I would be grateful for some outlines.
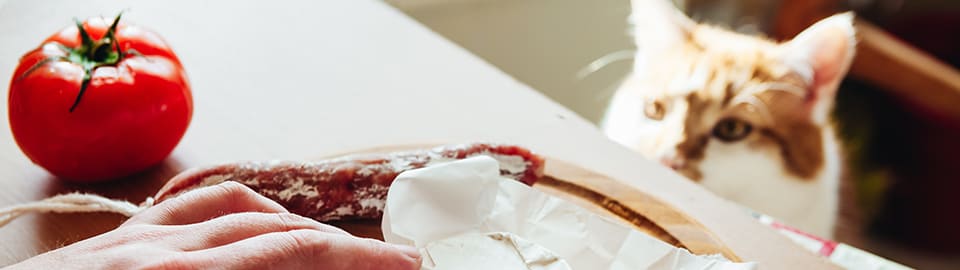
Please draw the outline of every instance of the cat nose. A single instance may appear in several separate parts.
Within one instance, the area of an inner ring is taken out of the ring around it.
[[[686,164],[685,165],[686,162],[684,158],[680,157],[671,157],[667,156],[665,157],[661,157],[660,162],[664,165],[674,170],[679,170],[684,168]]]

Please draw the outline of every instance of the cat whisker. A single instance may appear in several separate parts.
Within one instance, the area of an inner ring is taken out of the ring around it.
[[[622,50],[609,53],[598,58],[579,70],[576,75],[578,80],[582,80],[610,64],[615,62],[632,59],[634,58],[635,50],[630,49],[628,50]]]

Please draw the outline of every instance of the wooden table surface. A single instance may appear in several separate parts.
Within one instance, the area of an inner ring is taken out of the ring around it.
[[[757,223],[739,208],[605,138],[592,124],[437,35],[380,1],[69,1],[43,1],[11,0],[0,7],[0,76],[11,75],[19,57],[50,34],[72,23],[72,17],[111,16],[126,9],[124,19],[157,30],[175,49],[190,75],[196,108],[190,128],[172,155],[158,167],[120,181],[84,186],[65,184],[30,162],[14,144],[7,120],[0,123],[0,207],[31,201],[78,189],[138,203],[154,193],[169,177],[187,168],[239,160],[303,159],[377,146],[479,141],[506,142],[528,146],[538,152],[614,178],[657,197],[703,223],[744,260],[760,262],[763,269],[821,269],[833,267],[824,260],[802,250],[777,233]],[[7,265],[34,255],[109,230],[123,220],[120,216],[105,214],[50,214],[24,216],[0,230],[0,265]],[[6,120],[7,103],[1,102],[0,111]]]

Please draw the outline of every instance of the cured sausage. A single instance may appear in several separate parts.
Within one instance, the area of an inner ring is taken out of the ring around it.
[[[158,203],[188,190],[227,181],[236,181],[279,203],[291,212],[321,221],[381,218],[388,189],[397,175],[405,171],[480,155],[490,156],[500,162],[501,175],[531,185],[543,175],[544,159],[528,150],[519,146],[478,143],[474,144],[449,145],[425,150],[373,155],[353,155],[323,161],[301,162],[283,161],[231,163],[208,168],[188,171],[175,176],[154,197]]]

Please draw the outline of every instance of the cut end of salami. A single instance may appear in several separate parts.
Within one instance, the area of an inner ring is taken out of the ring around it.
[[[388,188],[397,175],[405,171],[485,154],[499,161],[502,175],[532,186],[543,175],[544,159],[528,150],[518,146],[481,143],[442,146],[427,150],[411,151],[382,154],[352,155],[321,161],[294,162],[290,161],[248,162],[225,164],[209,168],[189,170],[172,178],[154,197],[158,203],[192,189],[213,185],[226,181],[236,181],[279,203],[294,213],[323,221],[350,219],[369,219],[381,217]]]

